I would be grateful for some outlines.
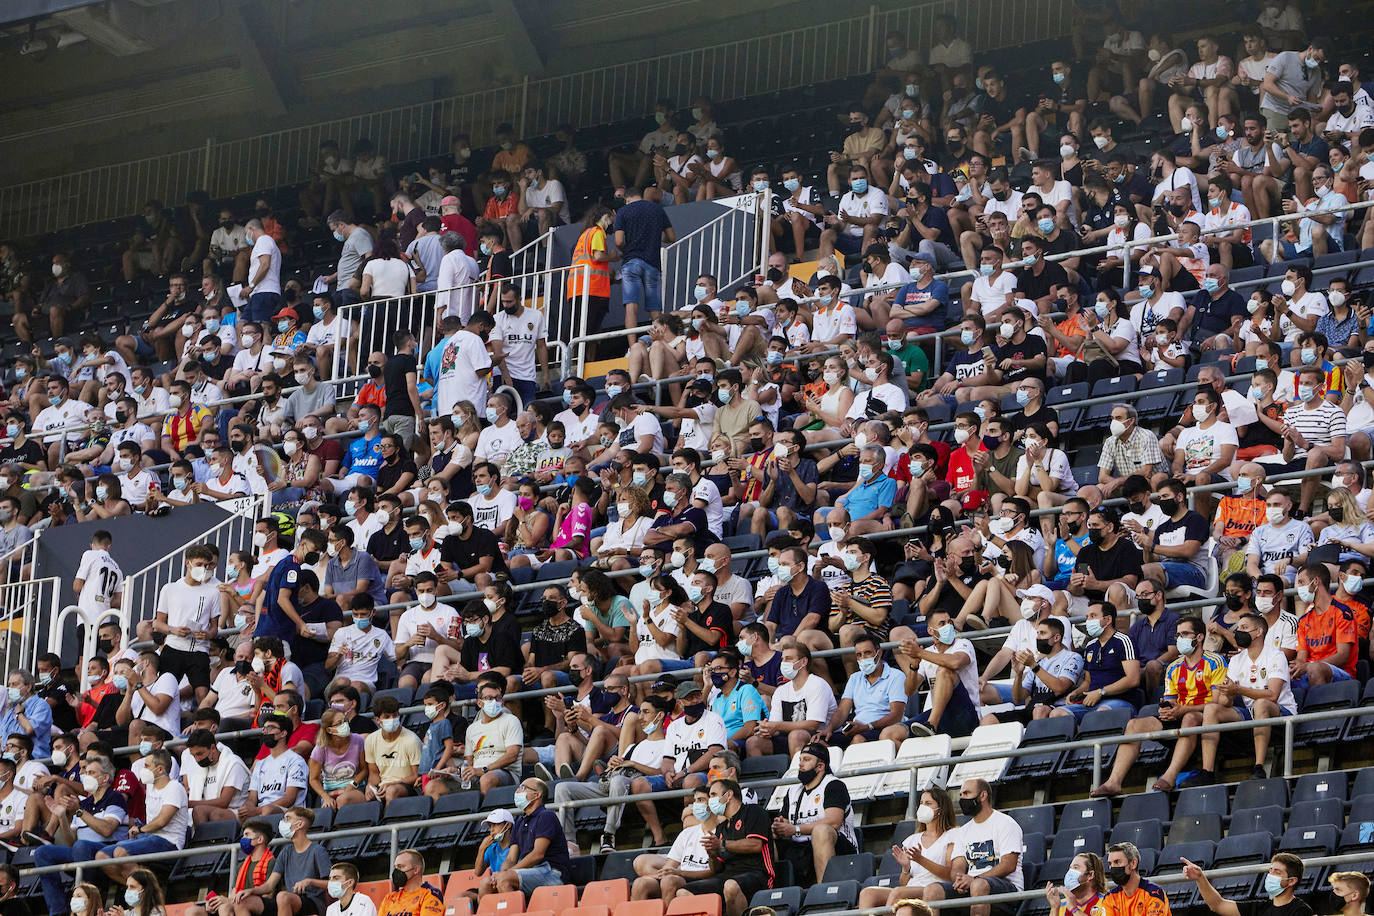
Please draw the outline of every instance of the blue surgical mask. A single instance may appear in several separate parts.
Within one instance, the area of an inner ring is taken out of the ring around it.
[[[483,242],[479,244],[479,249],[482,255],[489,256],[492,252],[491,246],[487,242]]]
[[[860,464],[858,468],[858,475],[861,479],[866,481],[870,479],[874,476],[875,470],[873,466],[866,464]]]
[[[484,412],[484,415],[488,423],[496,424],[500,417],[500,413],[497,408],[487,407]]]
[[[1099,637],[1103,631],[1104,627],[1100,619],[1094,618],[1085,620],[1085,629],[1088,635],[1094,638]]]
[[[1219,124],[1215,131],[1217,137],[1221,140],[1226,140],[1229,136],[1229,132],[1226,127]]]
[[[1257,357],[1254,366],[1255,371],[1260,371],[1269,368],[1269,360],[1264,357]]]
[[[1073,891],[1078,887],[1081,881],[1080,873],[1074,869],[1070,868],[1065,874],[1063,881],[1063,886],[1066,890]]]
[[[113,675],[112,682],[113,686],[118,690],[122,691],[128,688],[129,684],[127,676],[120,674]]]
[[[768,190],[769,184],[766,180],[759,180],[752,183],[753,190],[758,193],[762,193]]]
[[[877,669],[877,660],[874,656],[857,660],[857,664],[860,671],[866,677],[871,675]]]
[[[608,384],[605,388],[605,392],[608,399],[612,399],[619,395],[623,391],[623,387],[617,384]]]
[[[958,635],[955,627],[952,622],[947,622],[937,629],[936,637],[940,643],[947,646],[952,644]]]
[[[751,309],[750,304],[746,301],[736,301],[734,309],[736,316],[740,317],[744,317],[748,315]]]
[[[1267,874],[1264,879],[1264,890],[1266,895],[1272,898],[1278,896],[1283,890],[1283,879],[1273,874]]]
[[[1315,363],[1317,358],[1317,354],[1314,347],[1305,347],[1301,349],[1301,360],[1304,365],[1310,365]]]
[[[1057,72],[1052,74],[1053,81],[1057,84],[1063,84],[1066,79],[1066,74],[1061,72]]]
[[[770,556],[767,561],[767,567],[769,570],[770,574],[776,575],[780,565],[780,561],[778,557]]]
[[[788,179],[783,182],[785,189],[790,192],[794,192],[799,189],[800,185],[799,179]]]
[[[1178,636],[1176,639],[1176,648],[1180,654],[1185,656],[1191,653],[1195,647],[1195,642],[1192,637]]]
[[[1247,477],[1242,476],[1237,478],[1236,483],[1237,492],[1241,494],[1248,493],[1252,487],[1251,479]]]
[[[276,327],[279,333],[284,333],[288,331],[290,327],[290,323],[288,319],[281,319],[276,322]]]
[[[695,802],[692,807],[693,817],[699,821],[705,821],[710,815],[710,809],[708,803],[699,802]]]
[[[409,542],[410,550],[413,552],[419,552],[424,546],[426,540],[422,537],[410,537]]]
[[[360,418],[358,421],[358,428],[360,432],[366,432],[370,430],[371,426],[370,420],[366,418]]]
[[[829,295],[823,294],[819,297],[822,305],[827,307],[834,301],[834,295]]]
[[[701,285],[694,286],[694,297],[696,302],[702,302],[707,298],[708,290],[707,288]]]
[[[336,241],[343,242],[345,241],[345,237],[339,231],[334,231],[332,234]]]
[[[135,889],[130,888],[126,888],[123,895],[126,906],[132,908],[137,906],[141,899],[141,892]]]
[[[991,276],[995,271],[995,266],[988,264],[980,264],[979,270],[982,276]]]
[[[529,798],[526,792],[520,791],[515,793],[512,800],[515,807],[522,812],[529,806]]]
[[[676,492],[664,490],[663,500],[666,507],[671,509],[677,505],[678,499]]]
[[[708,806],[711,813],[720,816],[725,815],[727,808],[727,804],[722,798],[716,797],[711,797],[708,802]]]
[[[1297,586],[1297,597],[1304,603],[1311,603],[1314,599],[1315,593],[1312,588],[1304,586]]]
[[[654,566],[646,564],[642,564],[638,566],[638,571],[641,577],[647,579],[654,574]]]
[[[694,585],[689,585],[686,590],[689,601],[695,604],[700,601],[705,591],[701,587]]]
[[[1205,277],[1202,282],[1202,288],[1209,293],[1215,293],[1219,288],[1219,281],[1211,277]]]
[[[1049,218],[1042,218],[1037,221],[1037,227],[1041,233],[1046,235],[1053,231],[1054,225],[1054,221]]]
[[[139,743],[139,754],[142,756],[147,756],[153,749],[152,741],[144,740]]]
[[[1029,391],[1018,389],[1015,393],[1016,400],[1019,406],[1025,407],[1029,403],[1031,396]]]
[[[1316,393],[1316,388],[1311,385],[1304,385],[1300,384],[1298,388],[1298,395],[1300,400],[1305,402],[1311,400]]]
[[[774,350],[769,350],[766,355],[767,364],[776,366],[784,360],[784,355],[782,352]]]
[[[732,401],[733,393],[729,388],[724,389],[719,389],[717,392],[718,401],[723,405],[727,405]]]
[[[322,320],[326,311],[322,306],[316,305],[311,309],[316,320]]]
[[[372,625],[372,621],[370,617],[365,618],[354,618],[354,625],[360,630],[367,631]]]
[[[647,472],[637,471],[632,473],[632,481],[635,486],[640,487],[646,486],[648,482],[648,476]]]
[[[869,186],[866,179],[857,179],[852,181],[851,182],[851,190],[857,194],[866,194]]]
[[[482,484],[475,487],[477,493],[484,497],[488,496],[490,493],[492,488],[490,484]]]
[[[966,346],[971,346],[977,338],[977,332],[970,330],[962,330],[960,336],[962,344]]]
[[[482,630],[482,624],[475,622],[467,622],[463,627],[465,636],[472,638],[480,637]]]
[[[565,389],[562,394],[562,401],[565,407],[570,406],[572,393],[571,391]]]
[[[496,718],[501,715],[503,708],[502,700],[497,699],[484,700],[482,705],[483,711],[489,718]],[[524,807],[524,805],[517,803],[518,807]]]
[[[1149,284],[1140,284],[1137,288],[1138,294],[1143,298],[1147,299],[1151,297],[1153,293],[1153,287]]]

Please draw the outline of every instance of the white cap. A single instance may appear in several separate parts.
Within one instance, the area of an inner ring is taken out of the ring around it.
[[[483,823],[490,824],[513,824],[514,819],[510,812],[504,809],[497,809],[490,813]]]
[[[1053,592],[1046,586],[1042,584],[1037,584],[1016,592],[1017,598],[1024,598],[1029,597],[1042,599],[1053,603],[1054,597]]]

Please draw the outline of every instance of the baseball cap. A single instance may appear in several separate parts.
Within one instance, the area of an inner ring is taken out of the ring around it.
[[[491,812],[486,818],[484,823],[489,824],[513,824],[514,819],[510,812],[504,809],[498,809]]]
[[[1046,586],[1042,584],[1035,584],[1025,589],[1019,590],[1016,593],[1018,598],[1024,598],[1028,597],[1042,599],[1048,601],[1053,602],[1054,598],[1053,592]]]
[[[298,320],[298,316],[295,310],[288,307],[282,307],[273,317],[274,319],[289,318]]]
[[[1157,268],[1151,265],[1144,265],[1139,268],[1137,272],[1137,277],[1149,277],[1160,278],[1161,274]]]
[[[684,699],[694,693],[699,693],[703,690],[698,684],[691,680],[685,680],[678,685],[676,693],[678,699]]]
[[[459,198],[453,195],[449,195],[442,198],[440,202],[441,207],[444,206],[459,206],[460,204]]]

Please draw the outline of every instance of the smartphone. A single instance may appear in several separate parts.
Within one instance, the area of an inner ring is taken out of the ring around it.
[[[570,695],[563,695],[562,699],[565,709],[571,710],[574,705],[574,698]]]
[[[990,346],[985,346],[981,352],[982,359],[990,360],[994,358],[994,354]]]

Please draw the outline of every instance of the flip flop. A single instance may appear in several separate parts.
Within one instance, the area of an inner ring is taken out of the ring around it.
[[[1170,792],[1174,790],[1175,788],[1174,784],[1166,781],[1161,778],[1155,781],[1151,788],[1156,791]]]

